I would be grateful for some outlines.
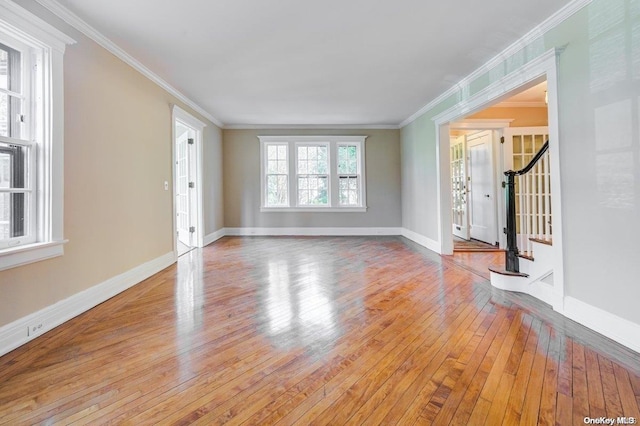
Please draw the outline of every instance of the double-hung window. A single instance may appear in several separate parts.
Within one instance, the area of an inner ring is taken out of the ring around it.
[[[365,157],[364,148],[365,136],[260,136],[261,152],[262,211],[312,211],[335,212],[366,212],[366,200]]]
[[[67,44],[74,43],[71,39],[40,19],[11,2],[0,2],[0,270],[62,254],[62,204],[63,144],[62,56]]]
[[[330,201],[329,194],[329,143],[296,143],[296,165],[297,195],[297,204],[300,206],[329,206]]]

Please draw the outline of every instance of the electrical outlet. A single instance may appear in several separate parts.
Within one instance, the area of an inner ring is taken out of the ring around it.
[[[27,337],[33,337],[43,333],[44,331],[44,324],[41,322],[37,321],[29,325],[27,331]]]

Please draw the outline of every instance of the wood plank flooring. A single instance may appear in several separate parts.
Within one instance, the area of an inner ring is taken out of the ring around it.
[[[482,261],[467,257],[439,257],[400,237],[298,238],[226,237],[211,245],[182,256],[177,264],[22,347],[0,358],[0,424],[132,424],[336,425],[509,424],[583,424],[584,416],[640,417],[640,355],[563,318],[530,297],[495,290],[478,272]]]

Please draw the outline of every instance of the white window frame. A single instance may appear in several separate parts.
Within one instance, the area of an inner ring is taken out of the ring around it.
[[[31,239],[18,238],[11,242],[11,247],[0,248],[0,270],[14,267],[62,255],[65,241],[63,237],[63,172],[64,140],[63,57],[66,46],[76,42],[36,16],[10,1],[0,0],[0,40],[29,56],[31,61],[29,77],[31,90],[25,93],[31,104],[25,109],[28,130],[26,134],[32,147],[29,154],[34,156],[35,162],[29,172],[35,176],[32,200],[35,207],[30,223],[34,228],[29,232],[35,237]],[[2,142],[16,142],[8,138],[2,138]]]
[[[267,194],[268,157],[267,155],[269,146],[285,146],[287,154],[287,188],[285,205],[269,206],[270,209],[286,208],[290,205],[291,195],[291,154],[289,151],[289,142],[266,142],[261,143],[261,197],[261,206],[267,206],[268,197]]]
[[[261,208],[260,212],[363,212],[367,212],[366,195],[366,166],[365,143],[367,136],[344,136],[258,136],[260,143]],[[328,171],[329,181],[328,196],[329,202],[327,206],[298,206],[297,167],[297,146],[305,145],[317,145],[326,144],[329,148],[329,167]],[[266,147],[271,144],[287,145],[289,167],[288,184],[288,206],[270,206],[266,204],[267,199],[266,174]],[[358,168],[361,182],[359,198],[360,204],[356,206],[340,206],[339,201],[339,185],[337,165],[337,150],[339,145],[358,145]]]
[[[357,170],[355,175],[358,179],[359,184],[358,191],[358,200],[362,200],[366,193],[363,189],[364,185],[364,164],[363,160],[364,150],[364,144],[359,141],[349,142],[341,141],[336,144],[336,168],[337,194],[337,202],[340,207],[353,207],[353,205],[344,205],[340,204],[340,190],[339,186],[340,178],[344,176],[347,177],[353,176],[353,173],[344,174],[346,173],[340,173],[338,167],[338,152],[341,147],[347,147],[355,145],[357,149],[356,153],[357,157]],[[360,202],[357,206],[361,204]]]
[[[295,170],[295,192],[293,193],[295,196],[295,204],[300,208],[326,208],[331,206],[332,197],[331,184],[332,179],[331,172],[331,160],[332,156],[331,145],[329,142],[316,141],[318,142],[306,141],[297,141],[293,143],[295,156],[293,163]],[[309,176],[326,176],[328,181],[327,188],[327,205],[304,205],[300,204],[300,197],[299,178],[304,175]],[[327,147],[327,173],[323,174],[305,174],[299,173],[299,147]]]

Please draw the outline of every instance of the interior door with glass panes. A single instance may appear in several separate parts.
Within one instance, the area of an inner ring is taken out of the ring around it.
[[[452,207],[452,213],[453,235],[468,240],[469,234],[467,204],[467,183],[466,160],[465,152],[466,150],[466,137],[464,135],[456,137],[451,137],[451,153],[450,157],[451,161]]]

